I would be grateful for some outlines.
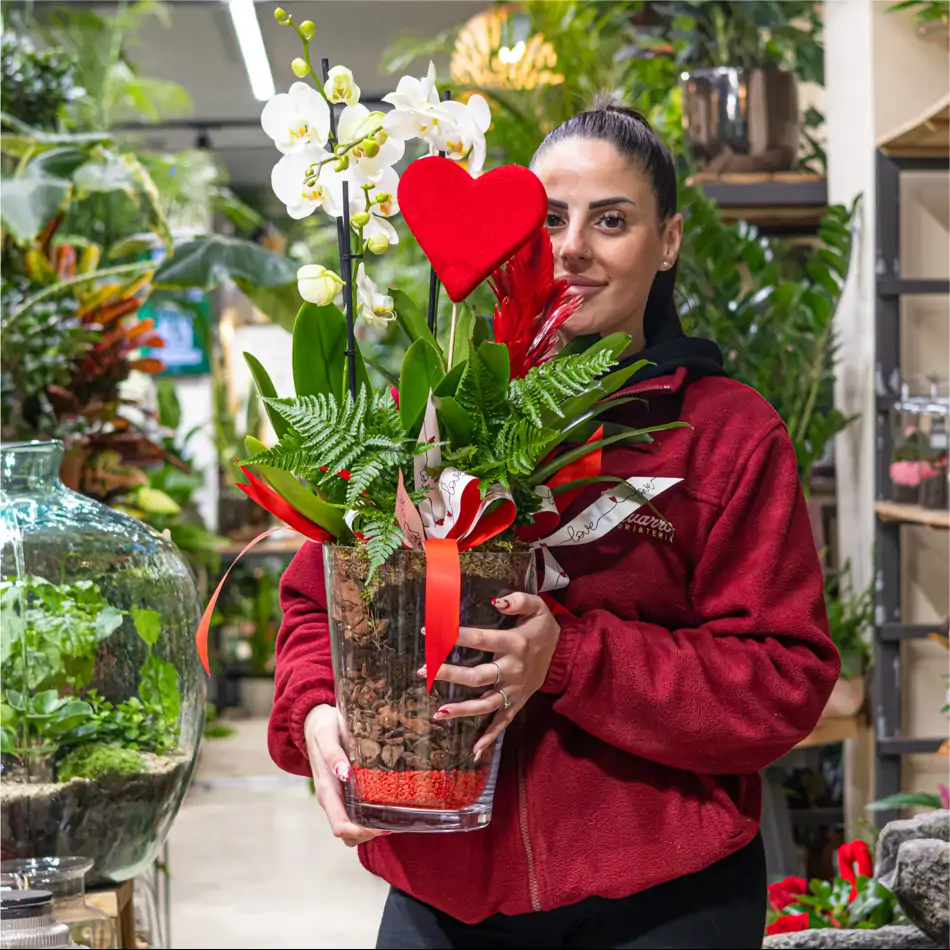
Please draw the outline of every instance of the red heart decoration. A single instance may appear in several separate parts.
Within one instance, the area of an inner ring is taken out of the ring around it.
[[[402,214],[453,302],[462,301],[497,268],[511,257],[543,226],[547,211],[547,196],[539,179],[528,168],[512,165],[495,168],[476,179],[450,159],[433,156],[413,161],[402,176],[398,188],[398,202]]]

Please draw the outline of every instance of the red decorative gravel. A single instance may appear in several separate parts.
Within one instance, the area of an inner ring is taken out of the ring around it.
[[[473,805],[482,794],[487,776],[487,769],[483,767],[473,771],[452,771],[422,770],[398,772],[364,768],[353,768],[354,776],[360,797],[364,802],[410,807],[445,809],[456,809]]]

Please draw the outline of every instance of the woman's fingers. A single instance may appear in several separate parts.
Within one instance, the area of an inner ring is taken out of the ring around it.
[[[471,667],[466,667],[449,664],[443,664],[439,669],[436,675],[435,680],[476,688],[491,687],[496,685],[503,677],[503,670],[500,662],[497,666],[494,662]],[[424,667],[417,672],[420,677],[426,677],[426,668]]]
[[[333,773],[339,781],[346,781],[349,776],[349,761],[340,741],[340,725],[338,715],[335,711],[319,714],[314,723],[305,723],[305,733],[308,739],[308,743],[312,741],[318,754],[325,764],[329,771]]]
[[[500,690],[494,689],[479,698],[452,704],[447,704],[441,707],[432,717],[434,721],[440,721],[464,717],[489,715],[504,706],[504,698]]]
[[[513,719],[519,709],[513,705],[508,709],[502,709],[497,712],[489,728],[476,743],[473,749],[476,759],[497,740]]]
[[[391,832],[371,830],[358,825],[351,821],[346,812],[342,792],[342,785],[337,783],[335,788],[329,783],[335,780],[331,779],[318,788],[320,803],[325,812],[334,836],[341,839],[350,847]]]
[[[517,642],[518,636],[511,630],[496,630],[468,627],[460,627],[457,645],[471,648],[490,653],[503,654],[511,652]]]

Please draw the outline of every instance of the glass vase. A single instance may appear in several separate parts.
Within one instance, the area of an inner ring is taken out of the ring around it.
[[[369,561],[363,549],[325,545],[323,550],[337,702],[345,748],[352,766],[346,785],[346,809],[352,821],[372,829],[423,832],[470,831],[489,824],[501,749],[500,739],[475,762],[474,745],[490,725],[492,715],[433,722],[432,716],[442,705],[478,697],[487,691],[436,681],[430,693],[418,672],[426,662],[423,630],[426,595],[426,560],[422,552],[400,551],[393,555],[367,584]],[[500,629],[514,625],[514,619],[500,615],[491,600],[531,586],[532,556],[526,549],[499,553],[461,552],[460,626]],[[492,654],[456,646],[446,661],[464,667],[489,662]]]
[[[142,523],[67,489],[58,477],[64,446],[48,442],[0,446],[0,619],[5,637],[0,662],[0,818],[3,859],[84,856],[95,862],[86,882],[90,887],[132,879],[150,865],[171,826],[193,770],[204,716],[204,680],[192,641],[201,611],[196,585],[187,562],[171,542]]]
[[[68,925],[73,941],[92,950],[109,950],[116,947],[115,928],[108,914],[85,903],[85,876],[94,865],[91,859],[75,857],[11,860],[0,863],[0,884],[5,887],[50,891],[53,898],[53,915],[58,922]]]

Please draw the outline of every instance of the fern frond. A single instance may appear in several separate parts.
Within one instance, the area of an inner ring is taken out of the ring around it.
[[[562,418],[561,406],[565,401],[589,391],[595,387],[598,379],[616,363],[608,350],[589,351],[556,358],[534,367],[521,379],[512,380],[509,386],[509,398],[512,405],[538,427],[542,425],[542,412],[546,407]]]
[[[530,474],[558,436],[557,432],[537,426],[528,419],[510,420],[502,429],[495,444],[495,456],[504,464],[507,471],[513,475]]]
[[[378,568],[396,551],[402,546],[403,537],[401,529],[396,521],[393,513],[385,513],[376,509],[376,513],[365,517],[363,525],[363,532],[366,536],[366,547],[370,562],[370,567],[367,581],[372,578]]]
[[[494,375],[489,367],[476,351],[471,356],[459,383],[456,398],[461,407],[473,421],[477,430],[484,435],[507,418],[509,414],[507,386]]]

